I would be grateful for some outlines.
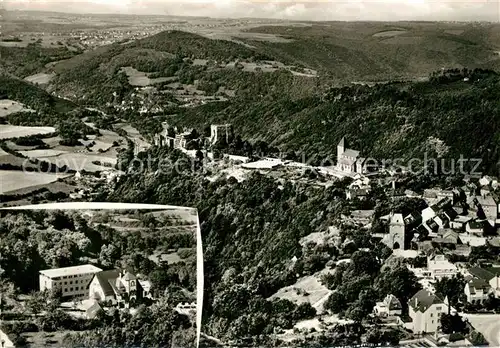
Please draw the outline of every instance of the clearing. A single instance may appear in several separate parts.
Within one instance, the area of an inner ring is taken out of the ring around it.
[[[4,125],[0,125],[0,139],[7,139],[20,137],[41,134],[48,134],[56,132],[54,127],[38,127],[24,126]]]
[[[67,177],[68,175],[49,173],[30,172],[20,171],[0,170],[0,194],[4,194],[26,188],[34,186],[44,185],[52,183],[60,179]]]
[[[159,83],[170,81],[177,79],[178,78],[174,77],[148,78],[152,74],[139,71],[132,67],[123,67],[119,70],[126,73],[128,77],[129,83],[130,85],[140,87],[144,87]]]
[[[335,272],[333,271],[335,270],[325,269],[319,272],[318,272],[313,275],[300,278],[295,284],[283,288],[269,298],[270,301],[276,298],[286,299],[297,304],[308,302],[316,309],[318,314],[323,313],[323,304],[328,298],[332,291],[330,290],[320,282],[320,278],[322,275]]]
[[[0,117],[5,117],[11,114],[23,111],[33,111],[33,110],[26,108],[23,104],[16,101],[11,100],[7,99],[3,99],[1,100],[0,101]]]
[[[371,36],[375,37],[391,37],[399,35],[401,35],[408,32],[407,30],[387,30],[389,31],[384,31],[376,33]]]
[[[55,73],[48,74],[46,73],[39,73],[27,77],[23,80],[25,80],[34,84],[47,84],[55,77]]]

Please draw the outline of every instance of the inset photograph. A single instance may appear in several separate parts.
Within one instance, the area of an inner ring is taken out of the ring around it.
[[[167,347],[190,348],[197,346],[197,247],[198,217],[196,209],[175,207],[112,203],[65,203],[27,206],[0,210],[0,331],[1,347]]]

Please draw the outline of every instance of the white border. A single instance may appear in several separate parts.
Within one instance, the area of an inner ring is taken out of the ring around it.
[[[0,208],[0,210],[195,210],[197,213],[196,222],[197,220],[197,230],[196,234],[197,244],[196,248],[197,252],[197,317],[196,321],[197,331],[197,342],[196,347],[198,348],[200,343],[204,287],[204,271],[202,239],[198,213],[196,208],[165,205],[146,204],[124,203],[87,202],[70,202],[66,203],[52,203],[20,206]]]

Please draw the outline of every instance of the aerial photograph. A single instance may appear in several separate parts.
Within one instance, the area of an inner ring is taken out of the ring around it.
[[[197,251],[198,217],[195,209],[160,206],[142,208],[135,204],[80,204],[56,203],[18,207],[0,210],[0,324],[2,347],[137,347],[141,346],[189,348],[197,345]]]
[[[0,10],[0,347],[158,347],[173,348],[260,347],[500,347],[500,2],[485,0],[295,0],[2,0]]]

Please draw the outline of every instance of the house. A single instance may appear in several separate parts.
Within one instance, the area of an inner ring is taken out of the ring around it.
[[[499,205],[500,201],[497,201],[496,196],[490,195],[485,195],[481,196],[471,196],[468,201],[470,206],[476,206],[477,209],[481,208],[484,213],[487,220],[494,221],[499,217]]]
[[[441,316],[443,314],[448,313],[448,309],[447,298],[444,299],[428,290],[423,289],[416,293],[408,302],[409,310],[409,315],[412,320],[409,326],[412,331],[416,334],[431,333],[435,333],[439,331]]]
[[[94,300],[93,299],[85,309],[85,313],[87,318],[90,319],[95,319],[97,316],[99,312],[103,310],[102,308],[97,301]]]
[[[484,235],[485,229],[485,225],[484,221],[475,220],[467,222],[465,230],[466,230],[467,234],[476,236],[481,237]]]
[[[345,138],[342,138],[337,146],[337,169],[343,172],[350,173],[359,173],[364,174],[367,170],[366,163],[366,159],[361,157],[359,151],[347,148]]]
[[[86,265],[75,266],[62,268],[43,270],[39,271],[39,287],[40,291],[55,289],[60,289],[63,299],[83,299],[88,297],[88,287],[95,274],[103,270],[93,265],[88,264]]]
[[[444,209],[442,214],[447,218],[449,223],[451,224],[452,221],[456,218],[457,218],[458,214],[453,208],[449,207],[445,209]]]
[[[467,302],[474,304],[479,304],[483,303],[487,299],[488,299],[491,288],[490,284],[486,280],[476,277],[471,278],[465,285],[464,292],[467,298]]]
[[[424,223],[421,225],[428,231],[429,235],[433,235],[436,236],[437,230],[438,232],[440,226],[439,225],[435,220],[434,218],[430,218],[432,219],[424,220]]]
[[[459,234],[449,229],[444,229],[439,235],[438,237],[432,239],[432,243],[445,244],[454,245],[458,244],[459,240]]]
[[[484,237],[477,237],[477,236],[461,234],[460,236],[460,240],[461,240],[463,244],[473,247],[483,246],[487,244],[487,239]]]
[[[492,182],[492,178],[489,176],[486,175],[484,176],[480,179],[479,180],[479,184],[482,186],[489,186]]]
[[[95,274],[89,286],[89,298],[101,302],[108,302],[121,305],[128,302],[142,298],[151,298],[151,294],[150,290],[151,286],[149,281],[142,280],[138,280],[137,277],[129,272],[125,272],[117,270],[107,270]]]
[[[457,215],[455,218],[450,221],[450,228],[461,231],[465,231],[465,228],[468,222],[472,220],[472,217],[469,216]]]
[[[474,267],[467,270],[468,274],[474,278],[481,279],[486,282],[489,286],[491,290],[490,291],[495,297],[500,297],[500,267],[489,267],[485,268],[479,267]]]
[[[211,125],[210,130],[211,130],[210,141],[211,144],[214,144],[218,142],[223,139],[228,144],[230,143],[232,138],[233,138],[234,134],[233,126],[230,124],[222,124],[218,125]]]
[[[431,277],[437,280],[446,277],[452,277],[459,272],[458,271],[457,267],[452,263],[448,261],[444,255],[435,255],[427,258],[427,267],[430,273]]]
[[[398,298],[391,294],[386,296],[382,302],[377,302],[374,308],[374,315],[381,317],[398,316],[402,314],[402,307],[401,303]]]
[[[346,197],[349,201],[350,200],[357,198],[361,200],[365,200],[370,190],[366,188],[350,188],[346,190]]]
[[[174,310],[181,314],[188,316],[195,316],[197,308],[196,303],[189,303],[185,302],[187,303],[178,303]]]
[[[436,205],[432,205],[422,210],[421,216],[422,216],[423,221],[428,221],[434,218],[439,213],[439,209]]]

